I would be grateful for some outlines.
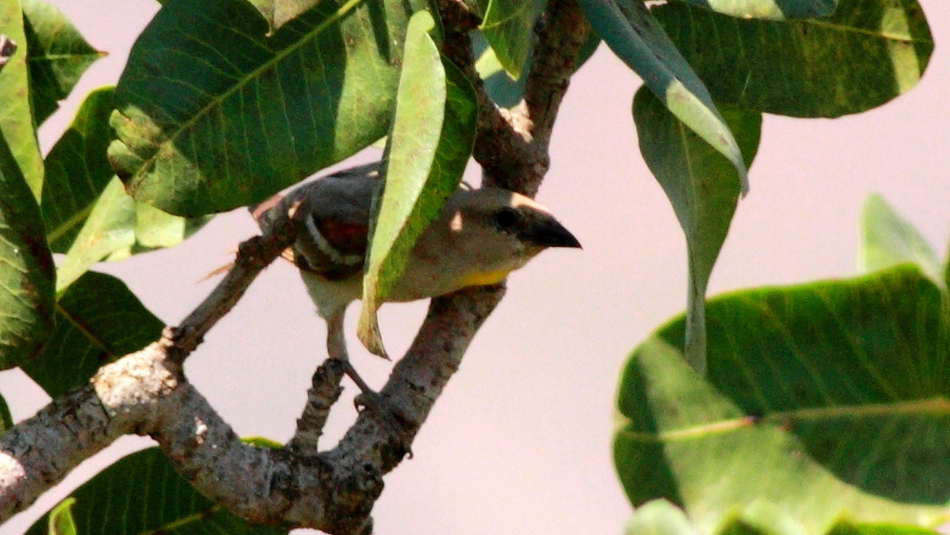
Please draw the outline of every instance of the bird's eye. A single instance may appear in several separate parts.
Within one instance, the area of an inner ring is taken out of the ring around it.
[[[520,218],[520,215],[515,208],[508,207],[504,207],[495,212],[494,216],[495,222],[500,229],[507,229],[517,224]]]

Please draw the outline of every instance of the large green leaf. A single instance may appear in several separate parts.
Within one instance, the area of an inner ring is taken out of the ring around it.
[[[39,198],[43,177],[43,163],[36,135],[35,126],[30,105],[27,60],[30,52],[24,30],[23,14],[19,0],[3,0],[0,4],[0,35],[5,35],[17,43],[18,47],[17,53],[7,61],[0,74],[0,130],[24,178],[35,196]]]
[[[907,524],[930,528],[948,519],[950,453],[950,321],[942,304],[941,291],[912,265],[854,279],[745,291],[711,300],[707,305],[709,371],[705,379],[692,372],[681,353],[686,324],[681,317],[658,331],[635,350],[622,376],[618,405],[623,419],[614,440],[615,463],[628,495],[635,506],[661,496],[684,507],[695,525],[708,533],[735,510],[766,501],[814,534],[826,532],[842,517],[858,522]]]
[[[54,252],[65,253],[72,244],[100,195],[114,175],[106,155],[111,133],[108,120],[113,108],[113,88],[103,88],[90,93],[82,104],[72,124],[50,151],[46,158],[47,175],[43,185],[42,204],[43,215],[46,222],[50,247]]]
[[[122,281],[109,275],[95,272],[86,272],[61,295],[56,305],[56,327],[43,353],[36,359],[24,365],[23,370],[53,398],[63,395],[70,389],[85,383],[101,366],[129,353],[139,350],[160,337],[164,324],[146,309]]]
[[[30,94],[35,123],[42,124],[58,107],[58,101],[66,98],[84,71],[95,61],[105,55],[88,44],[83,37],[67,18],[55,7],[41,0],[21,0],[24,19],[24,27],[28,50],[28,66]]]
[[[669,2],[654,8],[653,12],[684,56],[704,81],[715,100],[758,111],[801,117],[831,117],[860,112],[880,105],[915,86],[927,66],[934,44],[923,12],[916,0],[842,0],[831,18],[793,21],[740,20],[680,2]]]
[[[428,32],[434,28],[434,20],[428,12],[418,12],[410,21],[393,125],[389,140],[385,184],[373,230],[363,284],[363,302],[358,333],[363,343],[374,353],[385,355],[376,320],[376,311],[399,280],[415,242],[430,222],[437,217],[444,202],[458,187],[473,147],[477,114],[474,91],[460,71],[449,61],[443,58]]]
[[[686,352],[688,360],[701,375],[705,369],[704,299],[708,281],[731,222],[741,189],[741,179],[732,164],[672,115],[652,93],[642,86],[634,97],[633,112],[641,151],[648,166],[664,190],[685,233],[688,255],[688,290]],[[762,118],[760,113],[728,107],[719,107],[727,124],[735,135],[745,161],[750,165],[758,148]]]
[[[216,533],[232,535],[274,535],[288,533],[286,528],[270,526],[251,525],[202,496],[184,479],[180,476],[158,448],[149,448],[124,457],[80,487],[72,495],[76,502],[72,505],[72,513],[78,533],[85,535],[128,535],[152,533],[161,533],[169,535],[183,535]],[[30,527],[28,535],[46,535],[49,518],[45,515]]]
[[[916,264],[927,277],[946,292],[947,283],[943,276],[943,269],[932,247],[914,226],[893,209],[880,195],[872,194],[866,201],[861,218],[861,241],[858,251],[858,267],[863,272],[869,272],[908,262]]]
[[[427,4],[422,0],[327,0],[290,21],[269,37],[267,23],[246,0],[173,0],[166,3],[135,43],[116,91],[117,111],[111,120],[120,138],[109,147],[110,160],[134,197],[176,215],[198,216],[257,202],[376,141],[387,133],[398,80],[406,23],[411,13]]]
[[[820,17],[825,17],[833,13],[837,5],[837,0],[686,0],[688,3],[723,14],[744,19],[750,18],[779,20],[788,19]]]
[[[38,206],[6,143],[0,137],[0,369],[15,367],[33,358],[41,349],[53,330],[54,284],[54,266],[51,254],[46,242],[42,217]]]
[[[510,77],[515,80],[521,78],[522,68],[532,51],[534,38],[534,27],[535,21],[545,5],[545,0],[489,0],[484,10],[483,22],[480,27],[486,40],[491,46],[498,61]]]
[[[705,86],[644,4],[638,0],[581,0],[581,4],[591,25],[617,56],[641,76],[645,83],[660,99],[671,112],[704,140],[725,156],[736,168],[743,186],[743,192],[747,189],[746,167],[742,159],[742,154],[732,134],[717,110]]]

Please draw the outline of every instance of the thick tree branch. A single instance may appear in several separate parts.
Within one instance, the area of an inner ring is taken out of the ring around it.
[[[124,433],[152,435],[175,465],[203,494],[251,521],[317,528],[328,533],[368,533],[371,527],[370,512],[383,487],[382,477],[404,458],[407,448],[455,370],[474,335],[505,293],[501,286],[472,288],[432,300],[427,317],[408,354],[396,364],[381,394],[402,418],[400,433],[380,421],[379,415],[364,410],[339,444],[330,451],[317,453],[316,446],[330,407],[339,398],[341,370],[331,361],[322,365],[315,376],[294,440],[285,448],[271,449],[244,444],[182,375],[181,364],[212,326],[235,305],[256,275],[294,241],[293,212],[258,237],[243,243],[233,268],[206,300],[176,328],[168,328],[160,341],[102,368],[87,386],[76,389],[0,437],[0,521],[23,509],[84,459],[96,453]],[[448,30],[443,51],[474,80],[481,110],[474,154],[485,170],[485,182],[534,195],[548,166],[548,144],[554,121],[587,29],[576,0],[550,0],[540,28],[532,69],[527,74],[524,102],[512,112],[496,108],[477,81],[468,33],[475,20],[459,0],[438,0]]]

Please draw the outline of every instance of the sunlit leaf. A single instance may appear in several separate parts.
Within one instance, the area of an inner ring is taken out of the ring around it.
[[[843,533],[882,533],[871,526],[849,529],[840,522],[844,517],[854,524],[893,524],[932,528],[948,519],[950,452],[950,325],[940,290],[914,267],[906,265],[855,279],[743,291],[710,300],[707,304],[709,370],[703,379],[686,364],[682,350],[686,322],[680,317],[658,331],[635,350],[623,373],[618,402],[621,419],[613,446],[617,471],[634,506],[661,497],[683,507],[700,532],[709,532],[752,504],[764,502],[811,533],[824,533],[840,525]]]
[[[420,12],[411,19],[407,36],[402,77],[400,81],[393,127],[390,135],[385,185],[373,231],[363,285],[363,305],[358,332],[361,340],[374,353],[385,354],[376,321],[375,312],[399,280],[415,241],[426,227],[439,213],[444,200],[457,189],[473,146],[477,111],[474,92],[462,74],[450,61],[443,59],[429,33],[435,22],[427,12]]]

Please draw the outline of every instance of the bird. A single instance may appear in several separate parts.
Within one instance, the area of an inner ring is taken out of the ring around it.
[[[404,302],[440,296],[468,287],[498,284],[546,248],[581,248],[580,242],[544,206],[521,194],[496,187],[469,189],[461,187],[446,199],[439,214],[425,229],[414,244],[402,276],[385,298],[385,302]],[[363,269],[369,238],[374,193],[382,177],[382,163],[375,162],[328,175],[301,185],[284,196],[278,195],[251,209],[253,217],[265,232],[281,214],[296,210],[293,220],[297,226],[297,240],[281,255],[296,266],[320,317],[327,323],[327,355],[343,362],[347,374],[364,393],[373,393],[349,362],[344,335],[344,317],[347,306],[362,296]]]

